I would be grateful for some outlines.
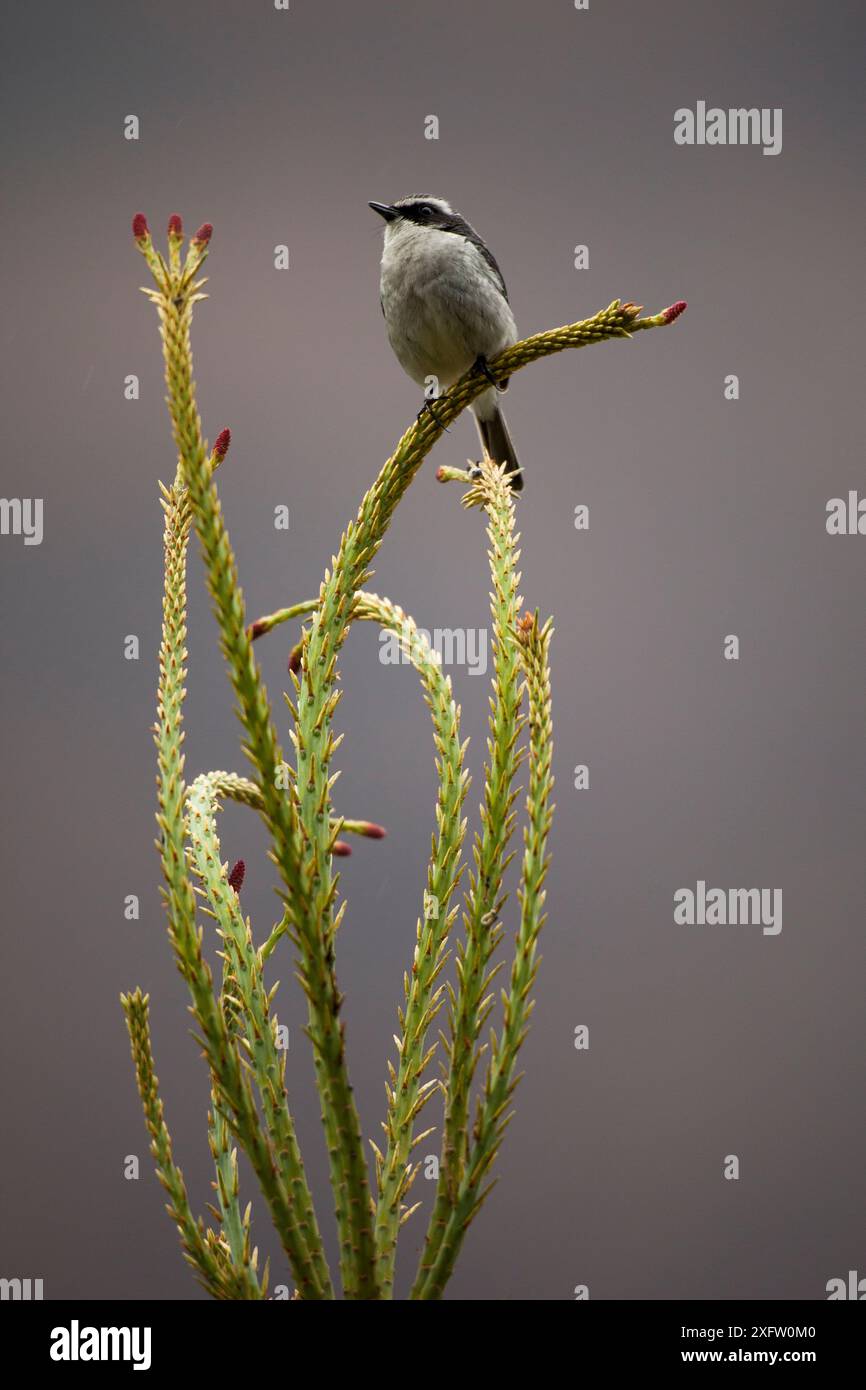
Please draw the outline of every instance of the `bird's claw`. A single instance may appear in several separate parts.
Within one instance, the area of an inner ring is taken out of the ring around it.
[[[491,371],[487,359],[483,355],[479,355],[473,365],[473,371],[480,373],[500,394],[506,389],[506,385],[498,382]]]
[[[423,404],[417,415],[417,420],[420,422],[425,413],[429,413],[432,418],[439,427],[445,432],[449,432],[448,428],[437,413],[431,398],[425,397]]]

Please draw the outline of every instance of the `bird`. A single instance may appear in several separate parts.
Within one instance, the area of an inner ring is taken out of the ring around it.
[[[508,386],[508,378],[495,381],[487,362],[519,339],[503,275],[490,249],[468,221],[440,196],[411,194],[392,203],[371,201],[368,206],[386,221],[380,276],[380,301],[392,350],[407,375],[425,390],[425,406],[435,416],[435,398],[474,366],[492,384],[471,403],[484,455],[504,467],[513,491],[523,487],[523,473],[497,397]]]

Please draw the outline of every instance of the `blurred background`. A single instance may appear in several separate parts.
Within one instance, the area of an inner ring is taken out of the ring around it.
[[[827,1279],[866,1269],[863,1239],[864,697],[864,537],[826,534],[826,502],[864,487],[860,281],[863,225],[862,6],[755,0],[595,3],[581,12],[568,0],[331,4],[91,2],[85,9],[49,1],[6,14],[2,139],[8,196],[3,214],[4,496],[44,498],[43,544],[1,536],[3,721],[2,1276],[43,1278],[46,1298],[197,1298],[153,1174],[117,994],[138,984],[151,993],[153,1042],[169,1127],[197,1211],[210,1199],[206,1080],[166,937],[155,850],[153,726],[162,566],[157,480],[174,476],[155,312],[136,288],[148,279],[128,227],[141,208],[161,243],[169,213],[214,224],[209,292],[193,324],[199,401],[208,438],[230,424],[235,442],[218,480],[251,617],[312,595],[358,502],[420,403],[389,351],[377,298],[382,225],[366,204],[423,191],[448,197],[494,248],[525,334],[587,316],[618,296],[656,310],[685,297],[690,310],[672,329],[549,359],[514,377],[506,410],[528,477],[519,507],[525,603],[555,616],[553,671],[557,817],[536,1011],[496,1191],[471,1231],[448,1296],[465,1299],[616,1299],[824,1298]],[[366,1135],[379,1138],[385,1068],[421,899],[436,794],[429,720],[411,668],[382,665],[373,629],[352,631],[342,657],[338,810],[389,827],[340,865],[349,908],[338,942],[351,1071]],[[485,628],[489,588],[481,524],[433,474],[477,449],[468,415],[438,445],[397,512],[371,583],[429,628]],[[191,552],[187,769],[246,768],[196,549]],[[332,1255],[331,1202],[300,994],[287,946],[278,962],[278,1015],[292,1030],[287,1079],[302,1146]],[[783,108],[783,152],[674,145],[674,111],[696,106]],[[697,883],[784,890],[784,929],[675,925],[672,895]],[[243,901],[260,941],[276,917],[275,881],[258,818],[232,806],[222,815],[223,856],[247,860]],[[477,826],[490,677],[452,668],[474,779],[466,805]],[[284,742],[286,662],[298,626],[268,636],[257,648]],[[424,1208],[404,1230],[398,1292],[406,1295],[433,1190],[419,1179]],[[255,1237],[277,1283],[289,1277],[251,1177]],[[740,660],[722,658],[726,635],[739,636]],[[739,1181],[722,1177],[726,1155],[739,1156]],[[123,1178],[130,1154],[141,1158],[141,1180]],[[123,917],[128,894],[140,897],[140,920]],[[139,637],[140,660],[124,659],[126,636]],[[140,139],[123,138],[126,116],[139,117]],[[274,269],[274,247],[285,244],[291,268]],[[589,530],[574,529],[575,507],[589,507]],[[589,789],[574,789],[577,765],[589,766]]]

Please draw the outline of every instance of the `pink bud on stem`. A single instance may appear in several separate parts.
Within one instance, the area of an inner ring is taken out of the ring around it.
[[[353,822],[355,832],[365,837],[375,839],[382,839],[387,836],[387,832],[385,828],[378,824],[370,822]]]
[[[225,457],[229,449],[231,442],[231,432],[229,428],[224,428],[218,435],[213,446],[213,454],[217,462],[221,462]]]

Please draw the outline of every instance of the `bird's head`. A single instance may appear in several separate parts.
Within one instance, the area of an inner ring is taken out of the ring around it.
[[[386,241],[396,231],[409,227],[433,229],[443,231],[454,230],[455,215],[451,206],[446,200],[438,196],[413,194],[389,204],[372,201],[368,205],[386,221]]]

